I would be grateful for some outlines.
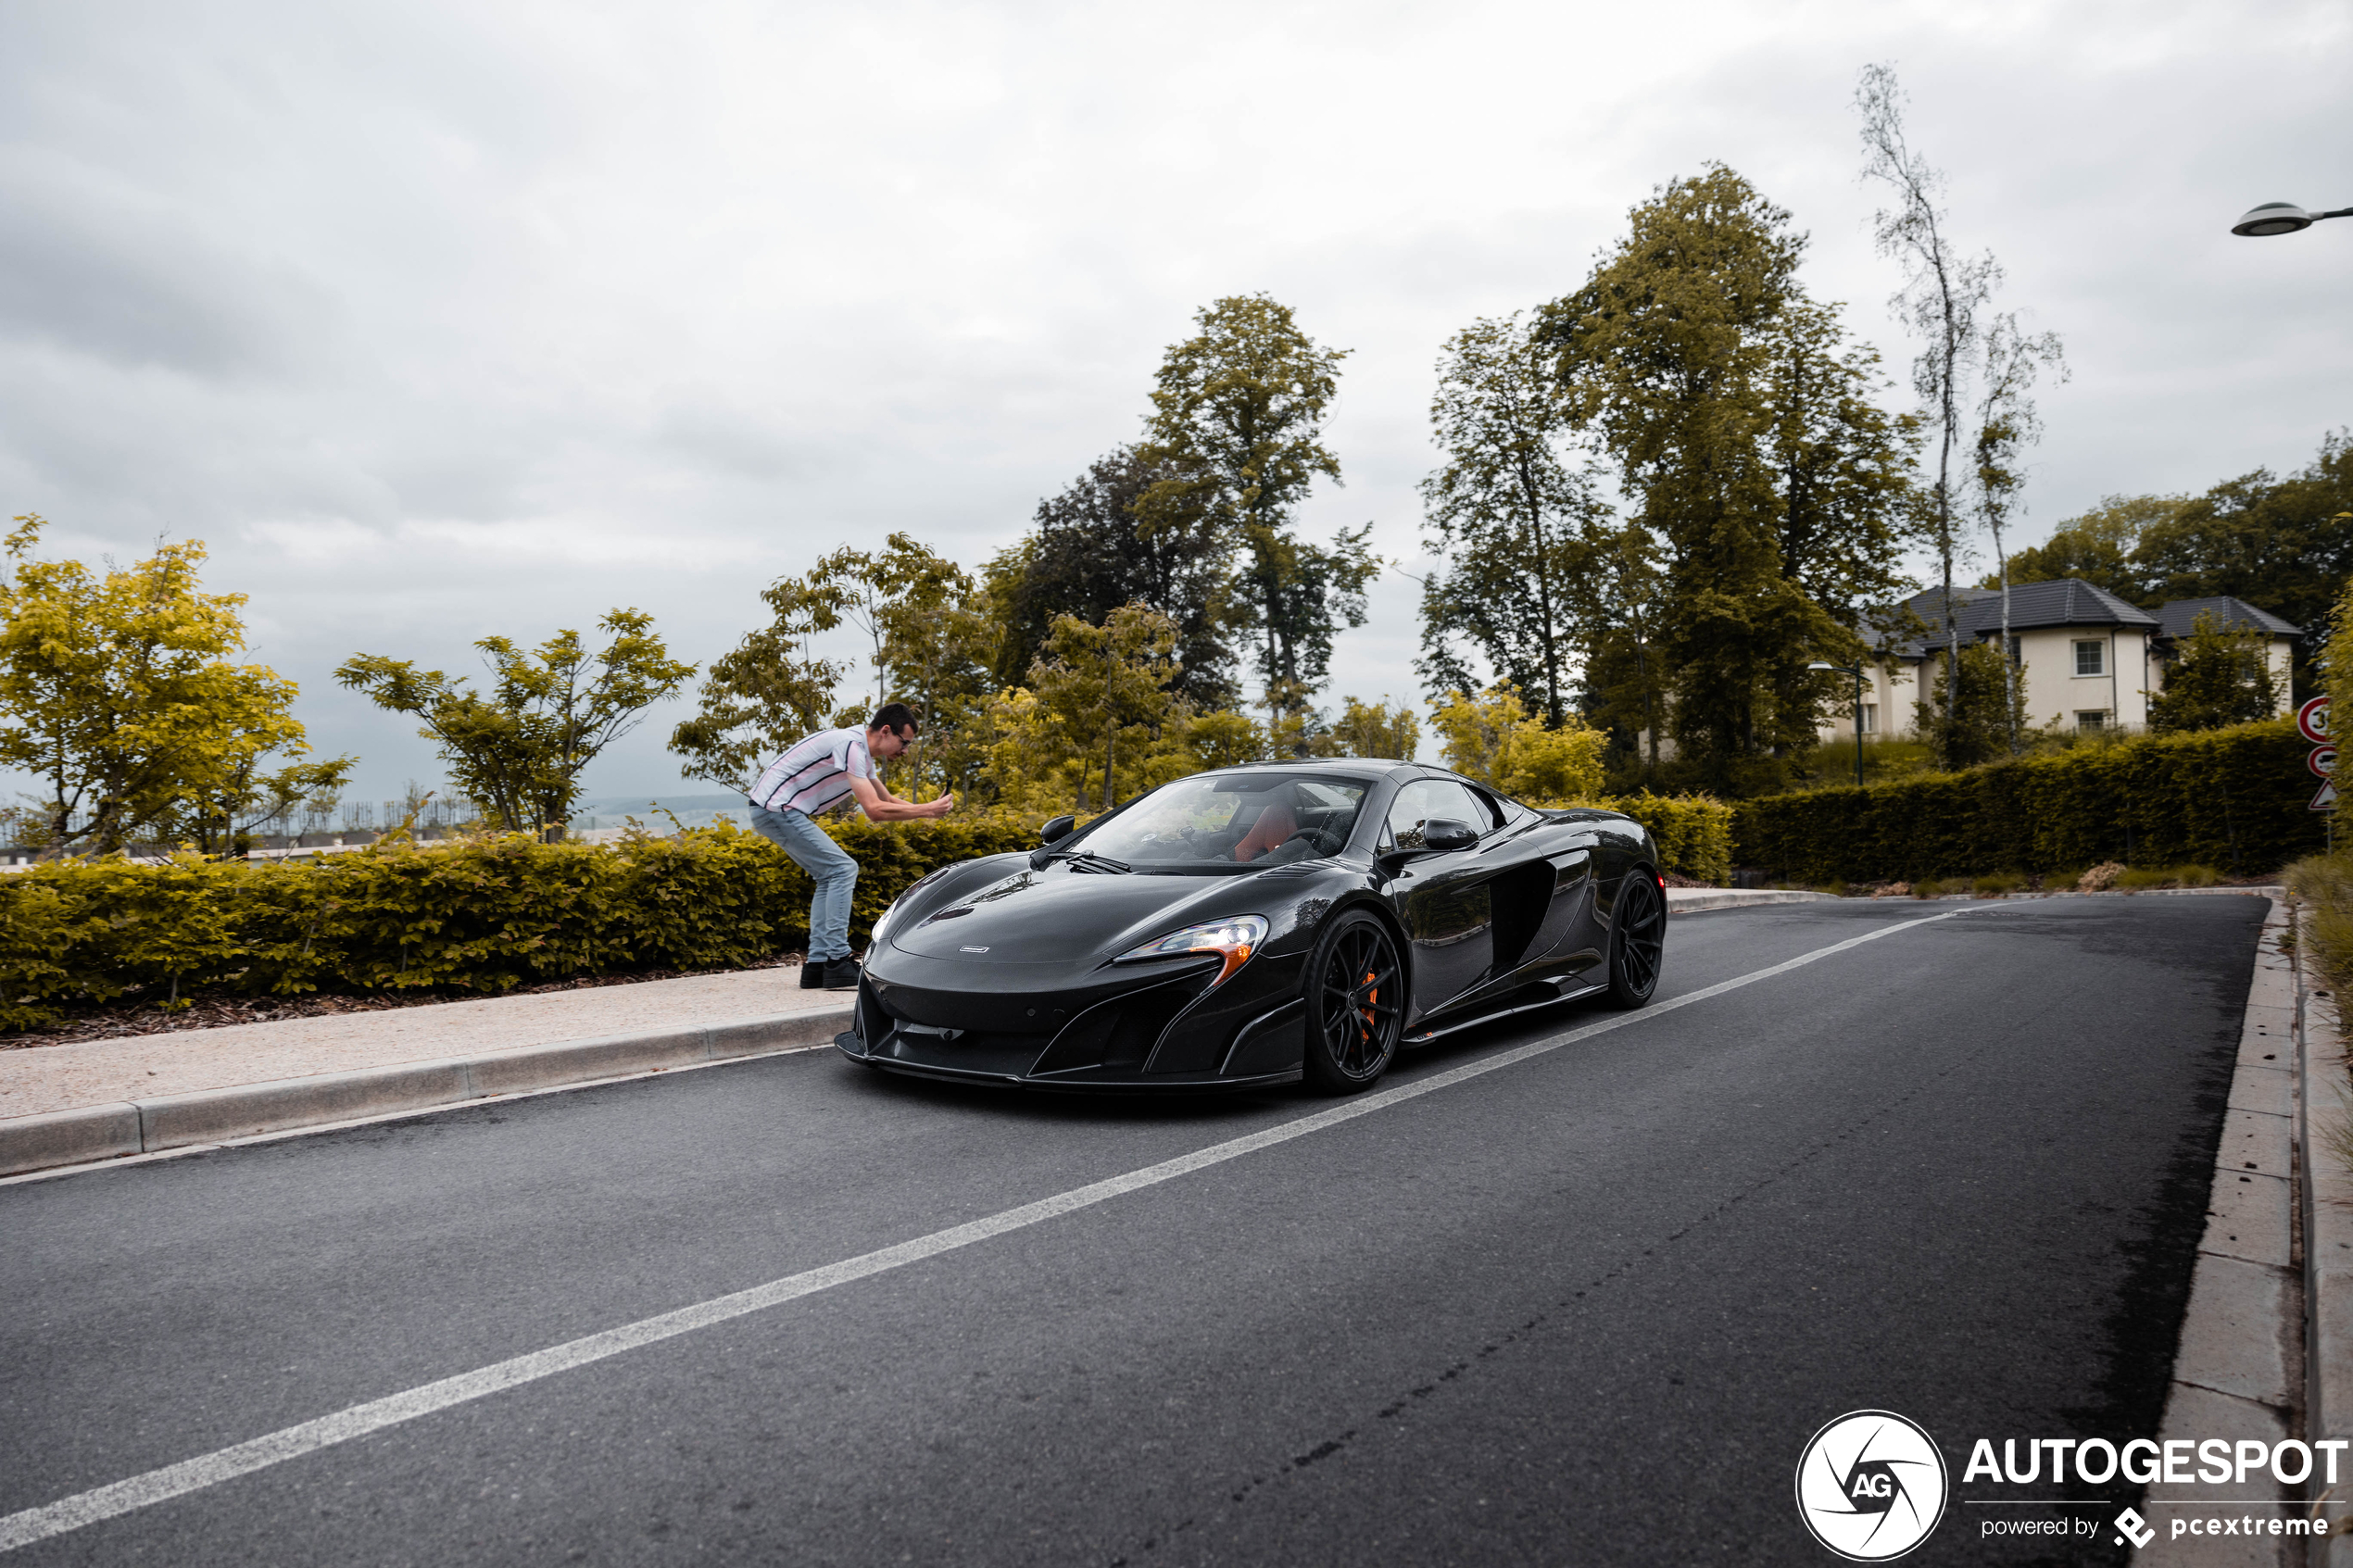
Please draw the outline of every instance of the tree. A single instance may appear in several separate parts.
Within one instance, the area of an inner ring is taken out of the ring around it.
[[[2187,504],[2184,496],[2108,495],[2095,509],[2059,523],[2044,545],[2022,548],[2007,559],[2008,577],[2013,585],[2069,578],[2083,580],[2134,603],[2147,605],[2149,589],[2134,558],[2145,531],[2173,517]],[[1999,588],[2000,573],[1989,573],[1980,586]]]
[[[600,651],[590,653],[578,632],[565,629],[531,651],[496,634],[476,642],[494,675],[489,696],[477,696],[465,680],[377,655],[357,654],[335,671],[337,680],[387,709],[422,719],[422,736],[435,740],[457,784],[510,832],[530,831],[559,839],[579,789],[579,775],[602,749],[635,727],[645,708],[669,696],[695,674],[695,667],[672,660],[648,615],[632,608],[615,608],[598,622],[612,640]]]
[[[1424,580],[1422,668],[1441,684],[1469,688],[1474,682],[1453,646],[1458,640],[1473,646],[1497,677],[1538,696],[1546,724],[1561,725],[1569,710],[1569,668],[1577,584],[1591,574],[1605,509],[1589,481],[1563,461],[1571,422],[1549,379],[1551,358],[1516,316],[1478,320],[1449,339],[1440,361],[1439,385],[1429,412],[1436,442],[1449,460],[1420,483],[1429,552],[1451,562]]]
[[[1433,704],[1432,724],[1441,737],[1446,762],[1456,771],[1489,784],[1512,796],[1547,801],[1590,798],[1600,794],[1604,782],[1603,758],[1607,737],[1571,712],[1561,725],[1547,728],[1540,717],[1530,715],[1517,694],[1508,684],[1499,684],[1475,698],[1457,689]]]
[[[988,663],[998,636],[980,606],[975,584],[963,569],[902,532],[893,532],[877,553],[845,547],[820,558],[804,582],[840,608],[839,615],[867,635],[872,650],[873,686],[862,704],[835,713],[836,725],[861,723],[887,700],[906,700],[916,706],[923,722],[917,744],[887,770],[912,789],[931,776],[954,788],[978,765],[978,755],[961,734],[978,715],[988,686]]]
[[[1230,598],[1235,623],[1254,634],[1255,659],[1270,718],[1299,714],[1327,677],[1333,639],[1340,626],[1363,624],[1365,585],[1380,569],[1368,546],[1370,525],[1339,533],[1328,549],[1298,538],[1292,515],[1318,475],[1340,482],[1340,461],[1321,441],[1322,421],[1337,389],[1337,368],[1347,351],[1321,349],[1296,325],[1291,310],[1262,294],[1221,299],[1195,314],[1199,334],[1169,348],[1159,370],[1139,461],[1162,473],[1134,506],[1136,518],[1150,533],[1202,526],[1232,549],[1239,562]]]
[[[154,834],[161,842],[189,845],[207,858],[242,857],[254,847],[257,831],[300,809],[323,813],[333,810],[358,759],[346,756],[313,763],[296,763],[265,772],[259,757],[247,753],[224,769],[208,793],[183,800],[177,810],[157,822]]]
[[[160,543],[150,558],[96,574],[81,562],[33,558],[44,520],[28,514],[6,538],[11,575],[0,588],[0,764],[35,775],[44,790],[28,830],[40,847],[59,853],[112,853],[143,834],[177,842],[191,834],[211,853],[223,852],[272,805],[336,786],[353,763],[349,758],[263,770],[264,760],[308,753],[303,726],[290,715],[296,687],[265,666],[233,663],[226,657],[244,648],[243,596],[201,593],[202,542]]]
[[[2020,454],[2040,438],[2041,421],[2029,392],[2036,377],[2047,370],[2063,382],[2068,374],[2059,340],[2055,333],[2025,334],[2019,330],[2015,312],[1996,316],[1987,327],[1981,350],[1985,371],[1978,410],[1973,490],[1977,512],[1989,530],[1995,552],[2001,598],[1999,632],[2007,694],[2001,711],[2014,714],[2018,704],[2018,662],[2010,657],[2010,583],[2002,531],[2025,481]],[[2015,752],[2019,737],[2014,725],[2008,735],[2009,748]]]
[[[1768,680],[1775,711],[1800,717],[1806,734],[1802,739],[1785,727],[1776,755],[1812,739],[1823,697],[1820,675],[1808,668],[1817,660],[1852,665],[1867,654],[1858,631],[1909,587],[1897,569],[1917,497],[1912,480],[1919,441],[1918,419],[1886,415],[1871,395],[1885,385],[1875,349],[1849,342],[1835,309],[1801,297],[1792,299],[1772,328],[1765,390],[1769,414],[1769,446],[1779,483],[1780,573],[1845,637],[1815,621],[1805,642],[1792,641],[1771,663]]]
[[[1117,799],[1115,767],[1123,734],[1130,738],[1131,764],[1158,738],[1172,711],[1176,628],[1166,616],[1143,605],[1128,605],[1114,611],[1098,627],[1071,615],[1058,618],[1030,677],[1041,712],[1054,721],[1074,758],[1088,759],[1099,750],[1101,757],[1102,803],[1106,808]],[[1079,774],[1078,808],[1086,809],[1086,774]]]
[[[1913,383],[1937,445],[1937,464],[1928,503],[1931,540],[1939,557],[1946,679],[1939,688],[1956,701],[1967,701],[1971,684],[1953,678],[1959,645],[1953,584],[1962,490],[1953,462],[1960,442],[1973,360],[1980,347],[1976,314],[1988,304],[2002,274],[1991,253],[1970,259],[1956,252],[1946,232],[1948,215],[1938,201],[1945,179],[1908,146],[1902,120],[1904,96],[1891,67],[1871,64],[1862,70],[1856,96],[1866,156],[1864,177],[1886,183],[1894,194],[1894,204],[1875,214],[1874,238],[1881,254],[1897,259],[1905,267],[1906,283],[1892,298],[1891,307],[1923,345],[1913,367]]]
[[[2271,667],[2269,633],[2252,625],[2230,624],[2210,611],[2198,612],[2190,634],[2177,643],[2167,663],[2162,689],[2148,697],[2150,728],[2158,734],[2185,733],[2270,718],[2278,710],[2282,695],[2279,679]]]
[[[1001,636],[994,659],[995,679],[1007,685],[1025,679],[1059,614],[1072,614],[1097,625],[1121,606],[1140,602],[1169,617],[1177,628],[1176,692],[1205,710],[1231,704],[1233,653],[1223,634],[1229,546],[1198,511],[1165,506],[1149,527],[1139,521],[1135,508],[1152,485],[1175,476],[1147,464],[1133,446],[1124,446],[1099,459],[1060,494],[1038,503],[1033,533],[988,563],[987,595]]]
[[[2133,558],[2149,602],[2228,595],[2246,601],[2303,627],[2317,629],[2327,617],[2338,588],[2353,571],[2353,444],[2341,432],[2325,437],[2313,462],[2283,479],[2263,469],[2214,486],[2144,529]]]
[[[1368,705],[1353,696],[1344,697],[1341,718],[1329,730],[1341,756],[1412,761],[1418,747],[1419,720],[1409,705],[1401,701],[1392,706],[1386,695],[1379,704]]]
[[[1964,645],[1951,668],[1957,671],[1963,688],[1957,695],[1948,689],[1945,669],[1937,669],[1928,699],[1916,702],[1918,731],[1946,768],[1957,770],[1991,760],[2010,751],[2015,735],[2029,726],[2022,696],[2009,677],[2009,660],[1990,643],[1980,641]]]
[[[761,594],[774,617],[770,625],[749,633],[728,653],[711,663],[698,694],[699,711],[674,728],[669,748],[686,758],[682,776],[703,779],[747,795],[769,759],[826,723],[845,665],[815,655],[813,638],[840,625],[843,597],[838,586],[789,576],[778,579]]]
[[[971,577],[952,562],[919,547],[901,562],[891,596],[877,608],[888,698],[912,702],[923,720],[916,742],[900,760],[911,792],[934,786],[940,792],[966,790],[984,761],[974,731],[991,685],[988,665],[1000,633],[983,608]]]
[[[1595,541],[1593,569],[1579,588],[1579,619],[1584,628],[1583,710],[1632,750],[1638,734],[1648,738],[1647,772],[1657,772],[1667,689],[1663,651],[1658,645],[1657,628],[1667,606],[1658,542],[1639,520],[1630,520]]]
[[[1664,718],[1702,782],[1720,790],[1768,785],[1782,771],[1777,759],[1811,741],[1834,688],[1806,666],[1817,659],[1851,663],[1862,648],[1857,633],[1809,593],[1854,577],[1888,534],[1890,511],[1901,515],[1903,449],[1888,424],[1850,393],[1869,360],[1839,348],[1820,315],[1809,314],[1794,277],[1804,238],[1734,170],[1713,165],[1703,176],[1671,182],[1630,214],[1630,230],[1579,292],[1546,307],[1542,335],[1560,357],[1554,372],[1573,416],[1592,427],[1618,463],[1642,531],[1621,546],[1638,558],[1650,540],[1661,546],[1664,587],[1650,630],[1663,662]],[[1859,484],[1870,504],[1832,502]],[[1844,423],[1833,441],[1824,423]]]

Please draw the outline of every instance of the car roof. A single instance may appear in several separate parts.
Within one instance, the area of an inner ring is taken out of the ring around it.
[[[1209,774],[1263,771],[1340,771],[1373,774],[1382,778],[1420,772],[1423,765],[1384,759],[1335,758],[1307,758],[1290,759],[1271,759],[1205,770]]]

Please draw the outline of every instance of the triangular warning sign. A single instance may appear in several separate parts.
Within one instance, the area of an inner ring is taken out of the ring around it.
[[[2332,781],[2323,783],[2310,802],[2309,809],[2316,811],[2334,809],[2337,799],[2337,791]]]

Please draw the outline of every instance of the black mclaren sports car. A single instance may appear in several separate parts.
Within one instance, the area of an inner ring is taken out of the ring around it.
[[[1376,1082],[1403,1047],[1519,1010],[1594,994],[1621,1008],[1646,1003],[1658,983],[1667,910],[1655,845],[1639,822],[1609,810],[1534,810],[1459,775],[1425,766],[1359,760],[1305,760],[1215,770],[1159,787],[1076,829],[1068,816],[1045,824],[1038,850],[982,858],[939,870],[912,886],[874,926],[845,1054],[881,1070],[947,1079],[1072,1090],[1189,1090],[1305,1081],[1326,1092],[1353,1093]]]

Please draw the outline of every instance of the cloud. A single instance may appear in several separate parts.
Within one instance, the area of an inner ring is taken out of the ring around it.
[[[1153,365],[1210,298],[1265,287],[1350,358],[1330,433],[1350,477],[1307,507],[1315,532],[1372,521],[1385,554],[1415,557],[1432,361],[1451,331],[1567,292],[1652,186],[1716,158],[1740,168],[1813,234],[1806,276],[1900,367],[1911,353],[1882,308],[1896,274],[1870,251],[1848,94],[1865,60],[1894,59],[1912,94],[1915,142],[1949,172],[1956,232],[2003,257],[2010,304],[2067,336],[2076,381],[2046,395],[2030,531],[2114,491],[2193,489],[2259,465],[2294,467],[2344,420],[2343,226],[2261,244],[2222,231],[2256,200],[2338,201],[2335,118],[2352,23],[2341,6],[1690,4],[1654,6],[974,4],[369,6],[247,2],[214,6],[15,6],[0,24],[0,509],[49,514],[59,548],[132,553],[161,531],[210,542],[213,584],[251,594],[257,652],[299,681],[316,737],[363,756],[363,795],[437,771],[408,723],[360,706],[327,672],[359,647],[457,668],[491,630],[534,640],[625,603],[653,611],[683,658],[709,659],[754,622],[759,586],[831,548],[902,527],[974,566],[1017,536],[1038,500],[1138,429]],[[1414,584],[1392,575],[1335,659],[1335,694],[1412,693]],[[591,777],[604,794],[668,787],[660,715]]]

